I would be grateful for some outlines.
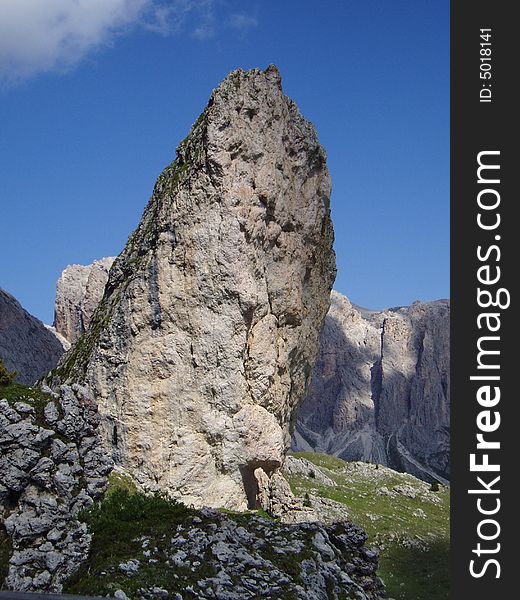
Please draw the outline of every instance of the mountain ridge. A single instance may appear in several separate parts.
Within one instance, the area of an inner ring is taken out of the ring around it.
[[[57,365],[65,350],[63,344],[51,329],[23,308],[19,301],[6,291],[0,288],[0,356],[7,369],[18,373],[17,380],[25,384],[33,384]]]
[[[449,300],[439,300],[428,303],[416,302],[408,307],[397,307],[383,311],[360,311],[343,295],[333,291],[331,305],[322,331],[319,354],[314,369],[311,385],[301,406],[293,437],[293,449],[325,452],[345,459],[379,463],[426,479],[448,482],[449,476]]]

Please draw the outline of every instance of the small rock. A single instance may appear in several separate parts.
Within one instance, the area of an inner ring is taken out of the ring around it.
[[[393,486],[393,490],[400,495],[410,498],[414,499],[418,496],[420,492],[416,489],[410,485],[406,484],[399,485]]]
[[[119,570],[123,573],[128,576],[132,576],[139,570],[140,566],[140,562],[135,559],[131,559],[124,563],[119,563]]]
[[[331,546],[327,542],[323,533],[317,532],[313,539],[313,544],[322,555],[328,560],[333,560],[335,556],[335,553]]]
[[[35,409],[31,406],[28,404],[24,402],[16,402],[14,405],[14,409],[19,413],[25,415],[34,415],[35,413]]]
[[[50,425],[54,424],[58,421],[59,417],[59,413],[57,408],[54,402],[50,400],[47,404],[44,409],[44,414],[45,418]]]

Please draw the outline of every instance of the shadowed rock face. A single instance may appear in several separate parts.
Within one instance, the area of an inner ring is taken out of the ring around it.
[[[356,308],[341,294],[333,292],[331,305],[321,336],[320,349],[309,390],[299,412],[292,447],[301,450],[311,449],[336,455],[346,460],[360,460],[386,465],[398,470],[405,471],[427,480],[448,480],[450,471],[449,462],[450,405],[449,390],[449,301],[415,303],[410,307],[374,312]]]
[[[95,262],[89,266],[75,265],[70,265],[62,273],[57,283],[55,305],[55,315],[54,326],[57,332],[73,344],[88,328],[94,312],[103,296],[104,291],[108,278],[108,272],[114,260],[112,256]]]
[[[18,372],[17,380],[23,384],[31,385],[55,367],[64,352],[64,347],[53,332],[40,321],[26,311],[13,296],[0,289],[0,356],[7,369]]]
[[[289,426],[295,409],[303,397],[315,359],[323,319],[329,307],[330,291],[335,274],[332,227],[329,208],[330,179],[314,128],[300,114],[295,104],[282,94],[279,72],[273,66],[264,71],[234,71],[212,95],[207,107],[177,151],[177,158],[160,176],[140,224],[111,268],[104,295],[86,334],[79,339],[54,375],[54,381],[75,381],[87,384],[99,404],[104,441],[115,460],[147,487],[165,490],[189,503],[242,508],[257,501],[259,478],[264,489],[281,465],[290,442]]]
[[[94,501],[101,498],[107,486],[107,476],[113,466],[100,445],[97,435],[98,416],[95,404],[84,388],[74,385],[61,387],[58,394],[42,395],[37,402],[27,399],[29,403],[18,401],[11,404],[3,398],[0,387],[0,438],[2,442],[2,452],[0,456],[0,521],[11,544],[9,568],[5,583],[8,589],[29,592],[61,592],[63,583],[87,557],[91,540],[86,524],[78,519],[78,513],[92,506]]]

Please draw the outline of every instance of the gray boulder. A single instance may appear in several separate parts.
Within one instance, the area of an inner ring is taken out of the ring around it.
[[[38,400],[20,401],[11,406],[0,394],[0,522],[10,540],[11,553],[5,585],[10,590],[30,592],[60,592],[65,580],[75,572],[88,555],[91,539],[85,524],[78,520],[78,514],[102,496],[107,486],[107,477],[112,467],[109,457],[103,452],[97,437],[98,416],[95,404],[85,388],[76,385],[60,387],[59,394],[45,394],[38,391]]]

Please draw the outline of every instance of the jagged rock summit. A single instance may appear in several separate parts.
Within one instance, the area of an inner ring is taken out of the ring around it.
[[[108,273],[115,257],[107,257],[86,266],[80,265],[69,265],[62,273],[57,283],[56,290],[54,326],[58,333],[71,343],[75,342],[89,327],[94,312],[103,296],[108,277]]]
[[[53,331],[36,318],[27,312],[13,296],[0,288],[0,358],[4,363],[7,369],[17,372],[17,381],[26,384],[31,385],[55,367],[64,352],[64,347]]]
[[[427,303],[417,302],[408,307],[395,308],[380,312],[365,310],[355,306],[343,295],[333,291],[330,308],[321,336],[320,349],[308,392],[299,412],[293,443],[294,449],[329,453],[348,461],[359,460],[387,465],[394,469],[410,473],[425,480],[447,482],[450,476],[450,440],[449,351],[450,305],[448,299]]]
[[[103,297],[86,334],[79,339],[54,373],[52,381],[85,383],[98,402],[103,440],[115,460],[146,488],[164,490],[188,503],[241,509],[256,504],[258,496],[270,497],[269,483],[280,479],[279,470],[290,442],[289,424],[309,382],[335,274],[333,232],[329,209],[330,181],[324,152],[318,142],[314,128],[282,92],[279,70],[272,66],[265,70],[235,71],[214,91],[206,108],[177,150],[177,159],[161,173],[139,225],[112,266]]]

